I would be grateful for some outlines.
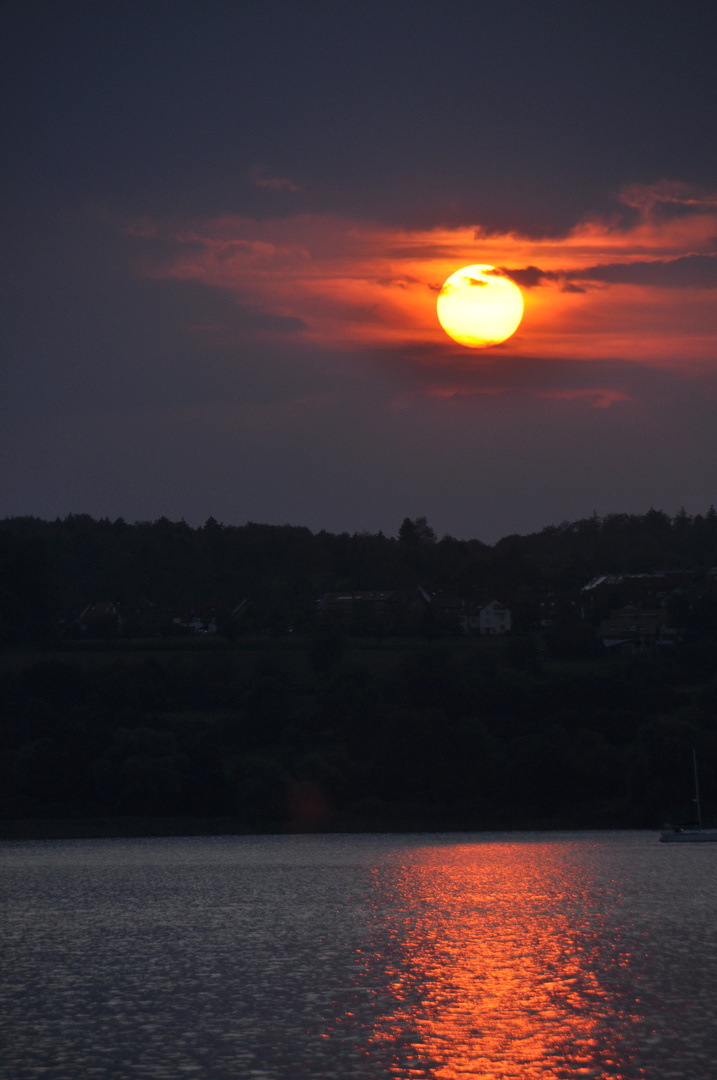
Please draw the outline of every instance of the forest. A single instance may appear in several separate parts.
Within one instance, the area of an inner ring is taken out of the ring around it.
[[[1,835],[111,835],[124,832],[647,827],[691,820],[692,804],[691,747],[698,752],[705,821],[717,818],[717,603],[712,569],[717,565],[717,512],[700,515],[616,515],[563,524],[494,544],[437,537],[424,518],[403,520],[394,539],[380,534],[334,535],[291,526],[224,526],[212,520],[199,529],[166,520],[131,524],[75,516],[49,523],[23,517],[0,522],[0,628],[0,793]],[[320,613],[316,600],[335,590],[414,590],[418,587],[498,597],[515,612],[512,634],[503,637],[476,637],[410,606],[387,622],[356,611]],[[660,571],[682,572],[681,584],[658,599],[681,629],[675,644],[616,653],[604,648],[597,634],[598,621],[611,604],[641,601],[630,593]],[[209,605],[218,612],[216,633],[194,634],[171,623],[143,623],[141,613],[183,604]],[[110,600],[129,614],[122,623],[78,630],[78,615],[91,600]],[[598,574],[628,575],[582,603],[580,590]],[[555,598],[551,620],[536,617],[544,597]]]

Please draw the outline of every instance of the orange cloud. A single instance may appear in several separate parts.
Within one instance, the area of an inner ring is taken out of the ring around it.
[[[417,348],[417,362],[468,368],[480,360],[479,353],[450,343],[436,319],[436,298],[445,279],[460,266],[475,263],[495,264],[524,289],[525,315],[515,335],[500,347],[501,355],[587,360],[619,358],[661,366],[700,369],[717,362],[717,195],[665,182],[651,187],[634,186],[623,192],[613,220],[587,219],[563,237],[527,237],[516,232],[487,233],[478,226],[410,231],[329,216],[304,215],[266,221],[234,217],[182,224],[136,223],[128,231],[145,242],[141,273],[152,278],[192,280],[231,292],[237,301],[258,314],[245,333],[267,337],[292,329],[302,341],[330,349]]]

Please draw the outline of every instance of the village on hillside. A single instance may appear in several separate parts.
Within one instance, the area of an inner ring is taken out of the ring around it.
[[[425,518],[404,519],[394,538],[380,533],[314,533],[302,526],[255,524],[228,527],[211,518],[201,527],[165,520],[132,523],[74,515],[47,523],[30,517],[0,522],[0,561],[6,570],[0,601],[0,645],[121,639],[136,641],[180,637],[229,642],[253,638],[307,638],[331,625],[345,638],[380,641],[390,638],[421,641],[439,639],[532,637],[552,655],[572,656],[637,651],[699,637],[717,637],[717,512],[712,507],[703,515],[668,515],[652,509],[643,515],[610,515],[563,523],[526,536],[509,535],[490,546],[478,540],[439,539]]]
[[[594,629],[596,637],[608,651],[625,652],[675,644],[684,637],[684,617],[695,602],[714,591],[717,584],[717,567],[705,575],[686,571],[597,575],[576,593],[523,595],[499,598],[489,591],[460,594],[420,585],[413,589],[351,590],[328,592],[316,599],[312,610],[300,612],[300,629],[308,629],[327,619],[354,637],[399,637],[426,633],[429,637],[503,636],[518,632],[545,631],[574,620]],[[232,639],[254,633],[269,633],[261,602],[246,596],[236,604],[216,607],[208,603],[163,605],[150,602],[127,604],[106,600],[91,600],[79,613],[59,620],[61,636],[76,638],[164,637],[219,634]],[[292,635],[296,628],[287,624],[282,632]],[[513,619],[516,606],[519,610],[518,620]]]

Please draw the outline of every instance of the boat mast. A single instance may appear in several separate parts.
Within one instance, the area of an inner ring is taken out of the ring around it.
[[[696,752],[694,747],[692,748],[693,764],[694,778],[695,796],[694,800],[696,807],[698,827],[702,830],[702,825],[700,801],[697,765]]]

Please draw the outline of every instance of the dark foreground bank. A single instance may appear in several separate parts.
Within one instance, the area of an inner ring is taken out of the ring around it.
[[[352,642],[318,662],[310,641],[245,650],[111,653],[32,656],[6,653],[0,671],[0,835],[5,837],[185,835],[301,832],[467,830],[503,828],[658,828],[666,821],[687,822],[692,811],[691,747],[698,753],[705,822],[714,820],[717,808],[717,642],[703,640],[628,657],[597,656],[570,663],[548,659],[538,637],[475,640],[376,648]]]

